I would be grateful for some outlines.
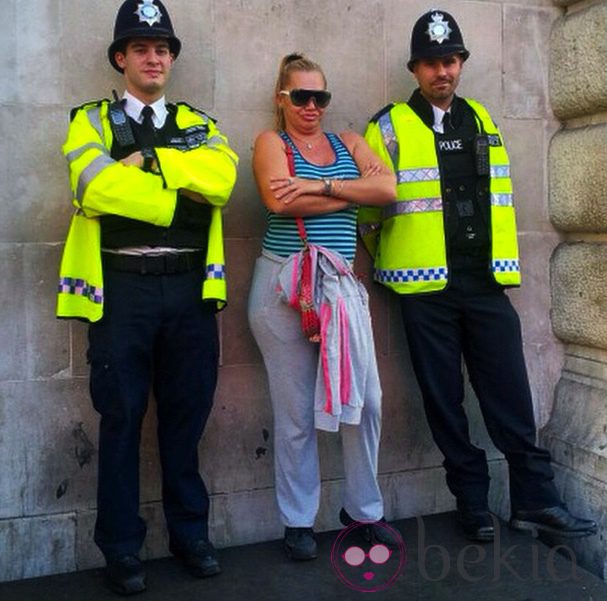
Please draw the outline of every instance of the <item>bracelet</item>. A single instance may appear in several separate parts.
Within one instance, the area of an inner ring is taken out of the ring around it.
[[[332,180],[327,178],[323,178],[322,180],[324,187],[322,193],[323,195],[327,196],[331,196],[332,190],[332,184],[333,184]]]
[[[340,179],[338,180],[339,184],[339,188],[335,191],[333,195],[337,198],[340,198],[345,185],[345,181],[342,179]]]

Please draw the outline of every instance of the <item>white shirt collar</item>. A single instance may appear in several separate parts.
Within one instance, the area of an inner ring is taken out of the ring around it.
[[[444,132],[443,120],[444,114],[450,110],[445,111],[435,105],[431,105],[433,110],[434,117],[434,121],[433,128],[435,132],[443,134]]]
[[[146,105],[127,91],[124,91],[123,97],[126,101],[124,104],[124,109],[127,115],[133,119],[138,123],[142,123],[141,111]],[[163,127],[168,113],[164,96],[163,96],[150,105],[154,112],[152,119],[155,127],[159,128]]]

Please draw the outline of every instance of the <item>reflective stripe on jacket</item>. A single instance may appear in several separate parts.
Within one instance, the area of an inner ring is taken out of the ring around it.
[[[395,171],[397,178],[397,201],[386,207],[361,207],[358,214],[359,230],[367,248],[375,260],[375,279],[400,294],[412,294],[439,291],[446,287],[449,275],[444,223],[441,181],[434,133],[406,103],[399,103],[381,115],[377,121],[369,124],[365,137],[372,149]],[[516,286],[520,284],[520,273],[515,215],[512,199],[512,186],[509,160],[500,132],[483,106],[472,100],[466,99],[482,123],[483,129],[490,139],[489,154],[490,164],[491,270],[497,282],[505,286]]]
[[[101,101],[84,106],[76,111],[71,122],[63,151],[68,162],[73,203],[77,209],[71,221],[61,263],[56,316],[80,318],[93,322],[101,319],[103,312],[103,276],[101,263],[100,228],[98,217],[105,214],[114,214],[164,227],[171,225],[177,202],[177,189],[184,188],[200,193],[212,206],[207,253],[206,277],[202,290],[203,300],[216,300],[220,309],[226,304],[226,287],[221,208],[228,200],[235,182],[238,159],[211,119],[183,104],[177,104],[176,123],[182,130],[197,125],[205,125],[209,128],[207,140],[202,144],[187,150],[172,148],[155,148],[160,174],[148,173],[134,166],[126,166],[110,157],[113,139],[108,113],[109,101]]]

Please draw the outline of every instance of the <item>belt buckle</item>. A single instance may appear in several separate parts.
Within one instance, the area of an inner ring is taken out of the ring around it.
[[[169,253],[162,256],[163,260],[164,268],[164,273],[170,274],[174,274],[180,272],[180,255],[176,253]]]
[[[148,261],[148,257],[144,255],[140,257],[133,257],[133,265],[136,267],[138,263],[138,269],[133,269],[133,271],[137,272],[143,275],[145,275],[150,272]]]

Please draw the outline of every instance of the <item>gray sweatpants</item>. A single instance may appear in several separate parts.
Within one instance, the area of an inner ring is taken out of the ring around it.
[[[276,289],[282,259],[265,251],[256,263],[249,299],[248,311],[250,327],[263,356],[268,376],[274,419],[274,456],[276,495],[283,524],[293,527],[312,527],[318,510],[320,497],[320,478],[316,431],[314,425],[314,396],[318,359],[318,344],[309,342],[302,333],[298,313],[279,299]],[[345,484],[343,495],[343,506],[353,519],[364,522],[375,521],[383,517],[383,501],[376,479],[381,417],[379,402],[365,402],[359,426],[341,424],[340,431],[342,437]]]

